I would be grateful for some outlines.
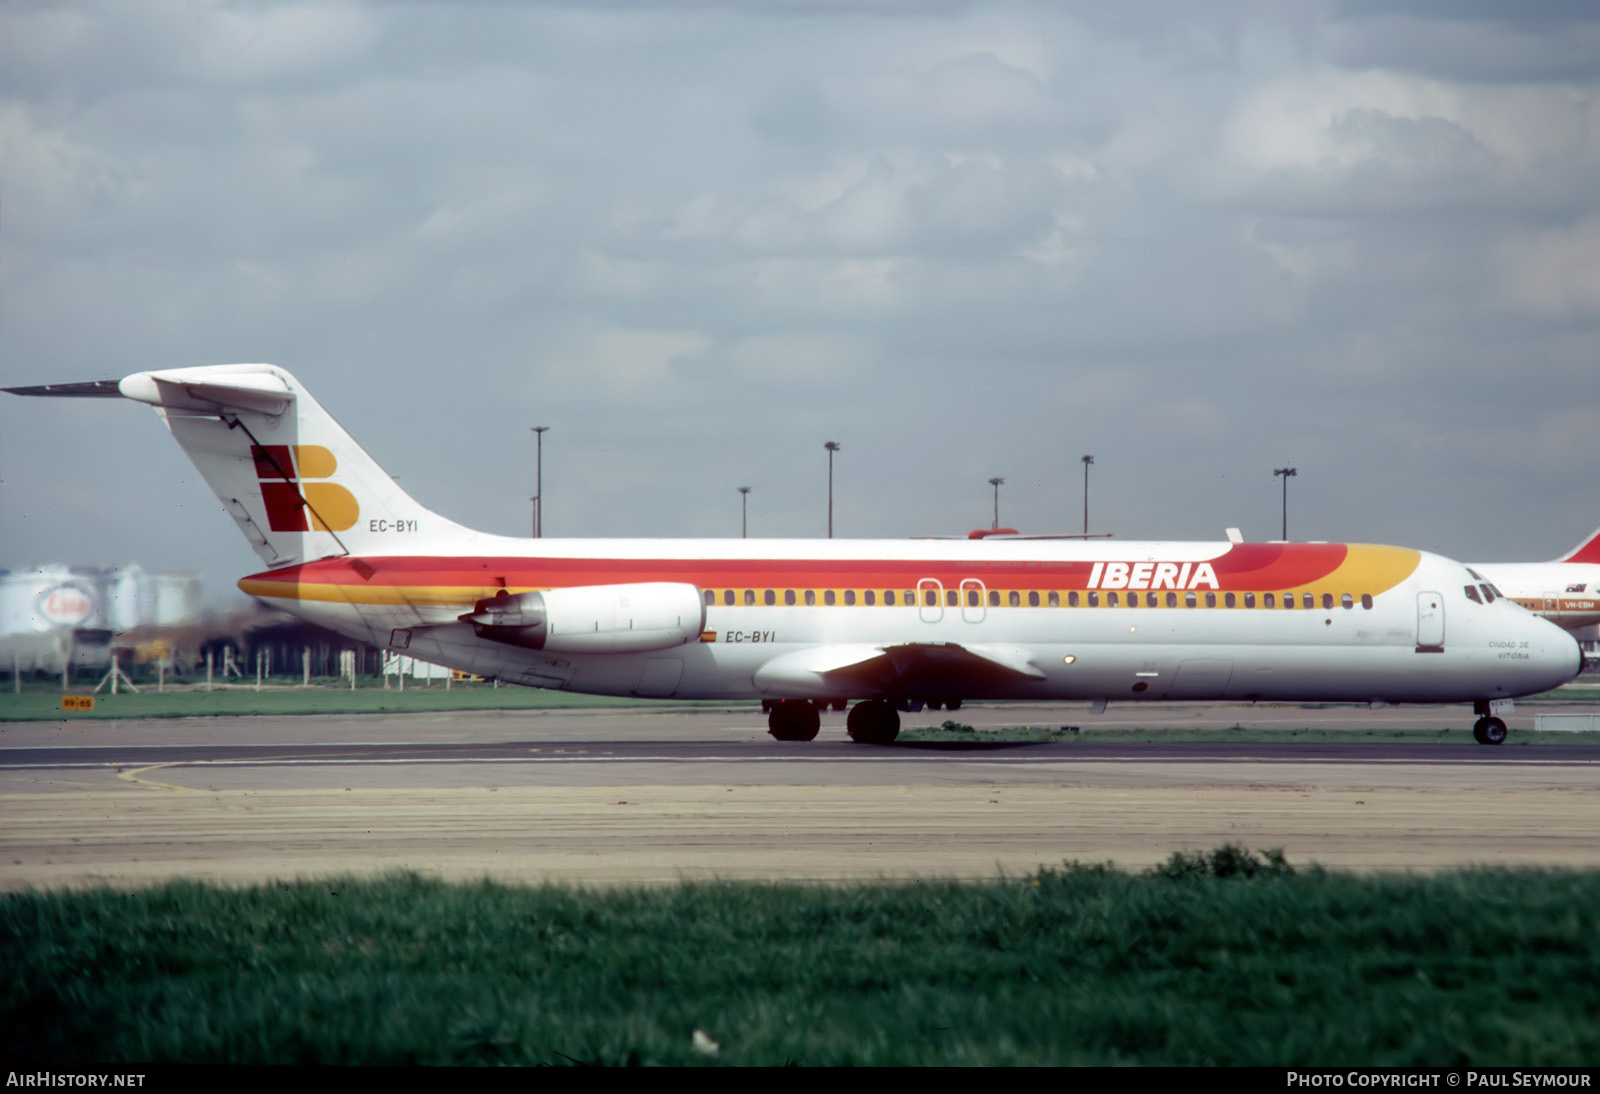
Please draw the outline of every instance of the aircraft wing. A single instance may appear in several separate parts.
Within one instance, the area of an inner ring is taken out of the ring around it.
[[[843,644],[814,647],[779,656],[767,662],[754,674],[754,682],[760,690],[812,697],[879,697],[978,690],[978,685],[1000,678],[1045,679],[1045,674],[1032,664],[1026,648],[993,644],[906,643],[890,645]]]

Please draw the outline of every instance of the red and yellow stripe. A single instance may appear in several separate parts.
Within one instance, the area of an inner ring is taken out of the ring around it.
[[[707,589],[915,590],[920,580],[935,579],[949,589],[975,579],[996,592],[1085,590],[1095,560],[1008,560],[986,559],[904,560],[728,559],[587,559],[508,557],[370,556],[358,559],[328,559],[250,575],[237,583],[248,595],[272,599],[379,605],[402,605],[469,608],[504,589],[512,593],[565,587],[652,582],[683,582]],[[1208,561],[1218,578],[1217,591],[1383,593],[1413,574],[1421,553],[1405,548],[1336,544],[1241,544]]]

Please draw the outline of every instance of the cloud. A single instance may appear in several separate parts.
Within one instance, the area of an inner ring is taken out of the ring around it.
[[[1600,215],[1591,215],[1573,224],[1510,237],[1501,246],[1499,273],[1504,293],[1516,310],[1528,316],[1559,320],[1593,321],[1600,317]]]
[[[0,349],[19,383],[92,378],[151,365],[265,358],[291,367],[406,486],[466,523],[517,533],[526,528],[531,422],[552,423],[548,515],[561,534],[730,531],[740,483],[752,485],[760,534],[816,534],[822,439],[846,443],[839,520],[853,534],[905,535],[988,523],[988,476],[1006,475],[1006,517],[1027,528],[1076,527],[1077,455],[1095,450],[1100,515],[1124,534],[1215,536],[1222,521],[1276,525],[1275,463],[1299,461],[1308,534],[1468,546],[1481,553],[1552,555],[1595,523],[1569,503],[1593,409],[1600,205],[1600,79],[1585,66],[1594,19],[1574,7],[1399,4],[728,3],[671,4],[17,3],[0,6]],[[76,559],[122,541],[154,550],[174,520],[194,521],[211,499],[178,460],[150,455],[166,488],[91,521],[48,518],[53,466],[99,483],[107,461],[167,448],[144,414],[101,414],[76,469],[72,416],[32,414],[0,400],[5,522],[15,551]],[[1496,471],[1495,454],[1544,430],[1572,452],[1558,464],[1520,455]],[[244,551],[224,521],[200,566],[230,574]],[[1527,526],[1480,518],[1513,505]],[[189,490],[192,512],[161,510]],[[1420,493],[1470,504],[1415,505]]]

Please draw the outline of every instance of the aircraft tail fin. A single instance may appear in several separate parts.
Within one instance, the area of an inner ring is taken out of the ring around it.
[[[122,396],[153,405],[265,564],[272,568],[341,555],[410,553],[442,533],[469,534],[468,530],[429,511],[410,498],[287,371],[266,364],[238,364],[141,372],[120,380],[9,389],[13,394],[88,397]]]
[[[1600,563],[1600,529],[1596,529],[1587,540],[1578,546],[1558,561],[1580,563]]]

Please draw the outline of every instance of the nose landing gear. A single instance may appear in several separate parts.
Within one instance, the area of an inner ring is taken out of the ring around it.
[[[1497,717],[1482,717],[1474,724],[1473,731],[1474,738],[1479,744],[1490,745],[1498,745],[1503,744],[1507,736],[1507,727],[1504,721]]]

